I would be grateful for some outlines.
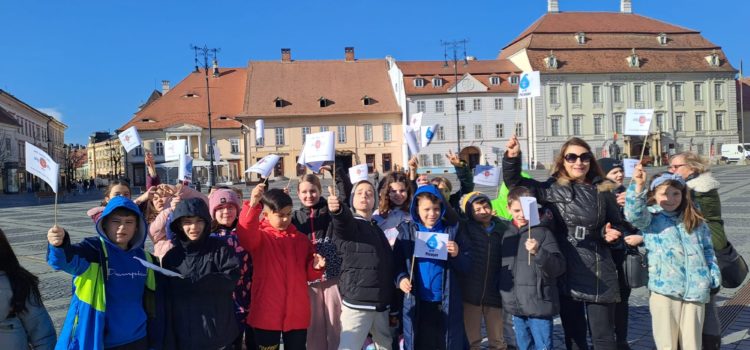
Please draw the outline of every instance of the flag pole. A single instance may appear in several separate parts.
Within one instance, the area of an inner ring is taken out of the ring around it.
[[[412,256],[410,269],[409,280],[410,285],[412,284],[414,267],[415,263],[415,252],[413,252]],[[408,295],[407,293],[407,298],[409,298],[411,294],[410,292]],[[412,288],[413,290],[413,285]]]
[[[59,193],[55,192],[54,213],[54,226],[57,226],[57,208],[58,198],[58,194]]]
[[[650,133],[645,136],[639,159],[639,163],[640,165],[642,161],[644,156],[646,146],[648,139]],[[628,186],[629,188],[633,181],[633,179],[631,176],[631,178]]]
[[[529,235],[527,240],[531,239],[532,237],[532,229],[530,221],[528,224],[529,226]],[[531,263],[531,255],[530,251],[527,250],[528,254],[528,264],[530,267]]]
[[[336,196],[336,175],[336,169],[335,156],[334,159],[332,166],[332,177],[333,187],[332,185],[333,191],[333,196]]]

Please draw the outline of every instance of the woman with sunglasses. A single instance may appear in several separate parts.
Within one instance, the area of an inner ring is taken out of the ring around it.
[[[566,260],[566,275],[561,278],[560,311],[567,349],[588,349],[587,336],[589,329],[595,350],[605,349],[612,350],[617,349],[614,333],[615,304],[620,301],[617,271],[609,247],[620,238],[621,232],[612,227],[621,227],[622,219],[612,190],[616,187],[611,181],[606,181],[589,145],[582,139],[574,137],[565,142],[555,159],[550,179],[544,182],[523,178],[521,174],[520,144],[514,134],[507,144],[503,162],[503,174],[505,183],[510,187],[523,186],[532,189],[539,203],[551,207],[554,215],[553,231]]]

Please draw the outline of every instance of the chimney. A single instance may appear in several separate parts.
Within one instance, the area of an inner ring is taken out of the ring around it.
[[[290,62],[292,61],[291,56],[291,49],[287,48],[282,48],[281,51],[281,61],[284,62]]]
[[[629,14],[632,13],[632,0],[621,0],[621,10],[620,8],[621,13],[625,13]]]
[[[560,12],[559,7],[559,1],[557,0],[548,0],[548,13],[558,13]]]
[[[219,71],[218,60],[215,58],[214,57],[212,64],[213,72],[213,76],[214,78],[218,78],[220,76]]]
[[[170,81],[168,80],[162,80],[162,95],[164,95],[168,93],[170,89]]]
[[[355,60],[354,47],[345,47],[345,61],[348,62],[354,62]]]

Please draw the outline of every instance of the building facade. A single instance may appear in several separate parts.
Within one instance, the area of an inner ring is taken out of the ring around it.
[[[89,138],[89,142],[86,148],[88,168],[90,178],[102,178],[111,179],[125,177],[125,152],[116,134],[102,131],[93,133]]]

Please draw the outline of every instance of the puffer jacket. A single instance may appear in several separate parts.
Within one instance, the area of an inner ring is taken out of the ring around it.
[[[636,194],[634,184],[626,192],[625,218],[642,231],[647,252],[649,277],[648,287],[650,291],[666,296],[692,302],[708,303],[710,296],[710,289],[719,287],[721,283],[721,276],[714,252],[708,227],[705,223],[701,223],[691,233],[687,232],[682,221],[682,216],[677,213],[664,211],[659,205],[646,206],[646,191]]]
[[[501,308],[502,302],[500,294],[496,287],[496,280],[502,264],[502,245],[503,235],[506,230],[508,223],[494,217],[492,231],[488,233],[481,224],[472,219],[463,219],[459,226],[464,236],[471,246],[471,271],[462,275],[462,293],[463,301],[475,305],[480,305]]]
[[[321,197],[316,205],[311,208],[303,207],[292,212],[292,224],[296,227],[298,231],[305,234],[311,241],[317,253],[326,258],[326,266],[321,280],[327,280],[333,278],[338,277],[341,271],[342,258],[338,254],[336,246],[333,240],[333,234],[330,226],[331,222],[331,215],[328,209],[327,200]]]
[[[552,177],[544,182],[521,178],[521,157],[510,158],[506,156],[503,160],[503,174],[505,183],[511,188],[522,185],[533,191],[539,203],[548,207],[552,210],[554,218],[553,230],[558,244],[566,259],[566,273],[561,279],[561,292],[576,300],[599,303],[615,303],[620,301],[620,296],[617,270],[612,258],[611,245],[604,240],[605,224],[610,223],[615,228],[623,231],[622,218],[613,193],[615,183],[597,177],[591,184],[573,183]]]
[[[695,202],[698,206],[710,230],[713,247],[717,251],[725,248],[728,243],[724,228],[724,224],[721,212],[721,204],[718,192],[720,184],[712,175],[710,172],[706,172],[688,177],[687,182],[687,186],[692,190],[691,194]]]
[[[4,348],[11,349],[26,349],[31,348],[37,350],[50,350],[54,349],[56,342],[56,335],[54,326],[50,317],[41,300],[37,300],[31,292],[26,302],[26,310],[23,312],[15,312],[12,307],[11,300],[13,296],[13,292],[10,280],[4,271],[0,270],[0,343]]]

